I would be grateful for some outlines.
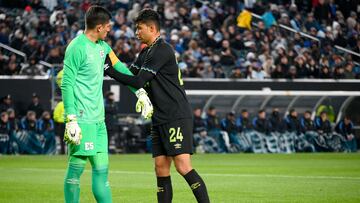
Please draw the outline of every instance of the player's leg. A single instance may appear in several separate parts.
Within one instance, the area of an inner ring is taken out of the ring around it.
[[[155,171],[157,179],[157,188],[158,186],[157,194],[157,198],[159,203],[167,203],[172,201],[172,186],[170,172],[171,160],[172,162],[171,157],[167,157],[163,155],[155,157]]]
[[[98,203],[112,203],[112,198],[111,191],[108,179],[108,169],[109,165],[108,150],[108,144],[106,128],[105,123],[101,121],[101,123],[96,124],[96,136],[95,149],[97,152],[95,156],[89,157],[92,168],[92,190],[95,197]]]
[[[182,175],[189,185],[193,192],[196,198],[199,203],[206,203],[210,202],[205,183],[197,172],[192,168],[190,154],[182,154],[174,156],[174,163],[177,171]]]
[[[91,165],[92,165],[92,190],[96,200],[99,203],[110,203],[112,202],[112,198],[111,191],[108,179],[108,164],[109,166],[108,157],[108,153],[104,153],[100,152],[95,155],[96,156],[89,157]]]
[[[69,157],[68,166],[64,182],[64,190],[65,202],[68,203],[75,203],[79,202],[80,188],[80,177],[82,174],[84,170],[86,164],[87,158],[86,156],[78,156],[70,155]]]
[[[192,126],[193,124],[192,119],[182,119],[169,123],[168,128],[168,142],[164,145],[169,155],[173,157],[174,162],[176,169],[185,179],[191,188],[198,202],[205,203],[209,202],[209,199],[205,183],[196,171],[192,168],[190,155],[193,153],[193,136],[192,134],[193,130]]]
[[[151,131],[152,143],[152,150],[154,161],[156,177],[157,177],[157,198],[159,203],[170,203],[172,200],[172,188],[170,172],[171,161],[172,161],[171,157],[167,157],[166,154],[160,134],[159,128],[158,126],[154,126]]]

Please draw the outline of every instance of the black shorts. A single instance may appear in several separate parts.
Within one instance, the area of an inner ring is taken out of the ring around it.
[[[169,156],[173,156],[181,154],[193,154],[193,123],[192,119],[181,119],[157,126],[153,126],[151,131],[152,143],[152,151],[153,157],[161,156],[162,155]]]

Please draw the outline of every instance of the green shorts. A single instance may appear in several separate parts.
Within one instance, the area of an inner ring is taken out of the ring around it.
[[[90,156],[94,156],[99,152],[103,152],[107,153],[108,151],[108,140],[106,127],[105,122],[101,122],[92,124],[79,123],[79,127],[81,128],[82,134],[82,138],[80,144],[81,145],[77,145],[69,144],[68,147],[69,151],[69,155]]]

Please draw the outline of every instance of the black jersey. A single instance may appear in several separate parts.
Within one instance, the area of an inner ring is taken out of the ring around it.
[[[138,57],[131,66],[131,70],[136,74],[140,69],[143,71],[147,71],[155,75],[154,78],[144,85],[144,89],[146,90],[151,101],[154,107],[153,121],[153,125],[158,125],[171,122],[172,121],[184,118],[192,118],[191,109],[184,88],[180,70],[179,70],[174,52],[171,46],[159,37],[152,45],[145,48],[141,51]]]

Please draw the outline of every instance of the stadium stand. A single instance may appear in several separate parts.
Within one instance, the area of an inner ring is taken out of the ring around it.
[[[120,0],[93,1],[63,0],[54,1],[42,0],[1,0],[0,7],[0,75],[53,76],[62,69],[62,62],[66,45],[77,35],[83,31],[84,25],[83,16],[87,8],[93,3],[101,4],[109,9],[113,15],[113,28],[109,35],[108,42],[120,60],[130,65],[142,47],[136,39],[133,19],[142,8],[154,8],[160,13],[163,23],[161,33],[163,38],[173,45],[177,55],[182,76],[188,78],[224,78],[249,80],[280,79],[319,79],[325,81],[329,79],[360,79],[360,7],[355,0],[345,1],[336,0],[294,1],[286,0],[248,1],[188,1],[184,0],[142,1]],[[233,152],[280,153],[324,151],[356,151],[356,143],[352,130],[346,129],[342,116],[343,104],[354,98],[334,96],[263,96],[259,95],[227,96],[221,97],[213,96],[191,97],[193,107],[197,107],[197,101],[204,105],[197,114],[197,124],[204,122],[203,128],[194,132],[195,145],[197,152]],[[0,144],[2,153],[27,153],[31,154],[65,152],[64,147],[60,150],[55,148],[55,133],[53,120],[44,118],[44,114],[37,112],[35,120],[32,111],[39,111],[38,107],[31,109],[15,106],[10,94],[4,97],[0,107],[2,114]],[[125,151],[135,151],[134,147],[150,150],[146,145],[147,124],[141,125],[142,130],[140,134],[135,121],[123,119],[118,127],[111,129],[112,140],[110,144],[116,153],[120,147]],[[261,108],[272,115],[262,118],[266,124],[266,129],[258,128],[256,115]],[[321,117],[317,116],[326,111],[330,120],[330,130],[326,131]],[[325,111],[319,110],[321,106],[327,99],[331,100],[333,112],[327,105]],[[310,118],[297,115],[293,112],[303,113],[308,110],[312,113]],[[208,112],[208,116],[200,111],[208,109],[217,109],[219,114]],[[106,100],[110,113],[109,118],[114,116],[110,102]],[[250,22],[251,29],[243,28],[242,21]],[[245,110],[251,115],[246,119],[240,109]],[[240,15],[245,9],[250,12],[244,16]],[[277,107],[278,116],[272,112]],[[46,107],[45,112],[53,109]]]

